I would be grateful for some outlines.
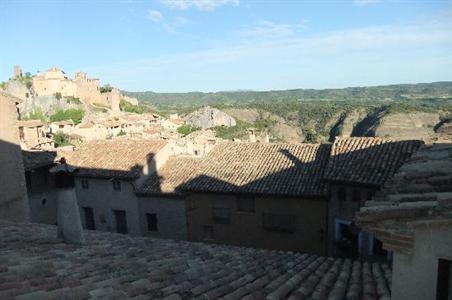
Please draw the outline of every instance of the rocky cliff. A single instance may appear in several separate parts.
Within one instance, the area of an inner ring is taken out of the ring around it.
[[[205,129],[212,128],[218,126],[225,126],[230,127],[236,125],[236,120],[232,117],[224,112],[223,112],[218,109],[207,106],[196,111],[191,113],[184,118],[186,122],[193,127]]]

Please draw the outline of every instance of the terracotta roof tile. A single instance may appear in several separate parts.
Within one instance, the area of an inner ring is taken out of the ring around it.
[[[351,138],[337,138],[333,144],[331,151],[331,156],[326,169],[325,179],[335,181],[374,185],[381,185],[394,174],[403,163],[406,160],[418,149],[422,142],[417,140],[397,141],[393,141],[375,137],[353,137]]]
[[[56,227],[42,224],[22,224],[0,221],[0,299],[37,299],[82,299],[91,298],[120,299],[137,297],[133,299],[325,299],[390,299],[391,269],[385,264],[371,263],[297,253],[188,242],[181,242],[92,231],[85,232],[87,242],[84,246],[67,245],[57,239]]]
[[[324,196],[326,192],[325,185],[322,181],[323,171],[326,165],[330,149],[330,145],[308,144],[274,144],[236,143],[226,142],[216,146],[203,161],[196,178],[181,186],[182,190],[213,192],[230,192],[287,195],[302,196]]]
[[[182,184],[193,178],[198,170],[201,160],[199,158],[179,156],[180,157],[172,156],[168,160],[163,167],[158,170],[158,172],[148,177],[144,183],[138,188],[137,193],[140,194],[148,194],[171,193],[177,193],[176,188]]]
[[[116,178],[133,179],[138,178],[143,168],[148,161],[152,160],[153,156],[165,146],[168,142],[161,140],[141,139],[119,138],[115,138],[110,140],[103,140],[87,141],[74,151],[68,152],[59,152],[59,156],[64,156],[69,164],[80,169],[77,176],[84,177]]]
[[[53,151],[28,151],[22,150],[22,153],[24,165],[25,170],[31,170],[42,167],[49,166],[53,164],[56,157],[57,157],[57,153]]]

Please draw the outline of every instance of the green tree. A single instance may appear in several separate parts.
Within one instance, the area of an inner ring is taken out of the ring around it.
[[[187,124],[186,124],[177,128],[177,132],[184,136],[186,136],[191,133],[195,131],[199,130],[199,128],[193,127]]]
[[[70,145],[69,136],[61,132],[57,132],[57,133],[53,135],[53,140],[55,144],[55,147],[60,147]]]
[[[84,110],[80,109],[69,109],[67,110],[60,110],[56,111],[53,115],[50,116],[50,121],[53,122],[67,120],[71,120],[76,124],[80,124],[85,114]]]

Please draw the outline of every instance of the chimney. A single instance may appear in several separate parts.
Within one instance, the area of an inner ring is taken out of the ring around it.
[[[62,238],[66,243],[77,244],[82,244],[85,242],[76,195],[74,187],[74,175],[75,169],[67,164],[65,159],[62,157],[59,163],[48,171],[54,175],[57,192],[57,212],[58,234],[58,238]]]
[[[248,130],[249,138],[249,142],[253,143],[257,142],[256,141],[255,129],[253,128],[249,128]]]

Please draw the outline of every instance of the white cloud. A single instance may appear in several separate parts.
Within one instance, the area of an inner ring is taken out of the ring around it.
[[[182,10],[185,10],[193,7],[199,9],[197,10],[206,11],[213,10],[221,6],[227,5],[238,6],[241,0],[161,0],[164,4],[170,7]]]
[[[366,5],[372,5],[377,3],[381,0],[353,0],[354,4],[357,5],[363,6]]]
[[[164,30],[169,33],[176,33],[176,29],[179,27],[189,23],[189,20],[185,18],[177,16],[169,21],[160,11],[154,10],[149,10],[148,13],[148,19],[155,23],[159,24],[163,30]]]
[[[93,73],[114,74],[115,78],[107,78],[112,82],[123,81],[126,85],[138,87],[132,78],[151,78],[155,81],[146,82],[151,86],[143,88],[191,90],[203,87],[207,90],[235,88],[274,88],[278,83],[281,88],[290,82],[296,88],[298,83],[294,78],[303,78],[312,85],[354,80],[357,82],[367,76],[373,80],[381,80],[385,74],[402,74],[402,80],[411,74],[420,74],[425,70],[429,75],[420,76],[415,78],[436,78],[445,72],[445,66],[452,63],[452,57],[448,54],[452,49],[452,37],[450,33],[451,20],[434,18],[428,21],[406,24],[399,24],[352,29],[319,34],[306,37],[297,37],[285,26],[275,26],[265,22],[266,27],[273,28],[269,34],[256,30],[254,34],[279,38],[260,39],[251,43],[241,40],[224,42],[223,46],[199,51],[168,55],[137,61],[130,61],[98,68]],[[172,81],[168,82],[158,79],[172,77]],[[341,76],[345,71],[349,72],[348,77]],[[152,74],[166,74],[157,78]],[[378,69],[378,76],[372,73]],[[250,76],[255,78],[250,82]],[[311,74],[308,76],[299,74]]]
[[[244,37],[251,38],[263,38],[267,39],[278,38],[285,38],[290,37],[295,35],[297,30],[306,28],[307,20],[304,20],[298,24],[286,24],[288,23],[279,24],[269,21],[260,21],[257,25],[250,27],[245,28],[239,32],[239,35]]]
[[[160,11],[154,10],[149,10],[148,14],[148,18],[152,21],[156,23],[160,23],[164,21],[164,19],[165,19],[163,15]]]

